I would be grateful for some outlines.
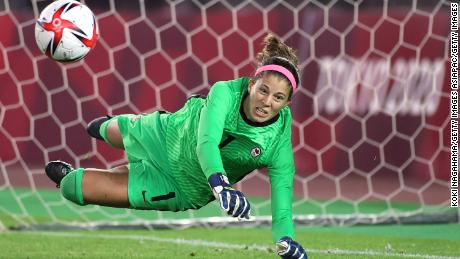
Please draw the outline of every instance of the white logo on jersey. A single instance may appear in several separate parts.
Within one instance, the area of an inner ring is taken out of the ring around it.
[[[254,158],[259,156],[261,153],[261,149],[257,147],[256,147],[252,149],[251,152],[252,157],[254,157]]]

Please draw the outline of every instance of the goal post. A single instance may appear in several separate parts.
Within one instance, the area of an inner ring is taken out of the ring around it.
[[[297,50],[302,75],[300,87],[293,97],[291,108],[293,116],[292,136],[296,166],[293,207],[295,224],[335,225],[459,222],[459,209],[450,207],[450,1],[296,1],[201,0],[187,1],[84,1],[96,15],[100,30],[100,38],[94,50],[80,62],[60,65],[41,54],[34,41],[34,25],[39,13],[50,1],[35,0],[25,3],[5,0],[0,2],[0,123],[0,229],[106,228],[112,227],[179,228],[190,226],[219,226],[237,223],[246,226],[270,225],[270,186],[266,170],[257,170],[236,185],[251,201],[254,220],[240,223],[227,219],[214,202],[199,210],[178,213],[119,209],[96,206],[77,206],[63,199],[45,175],[43,168],[47,161],[61,159],[79,167],[111,168],[127,162],[123,152],[91,139],[86,135],[85,126],[94,118],[108,114],[139,113],[160,110],[177,111],[191,94],[206,93],[215,82],[250,75],[254,72],[254,59],[267,32],[275,33]]]

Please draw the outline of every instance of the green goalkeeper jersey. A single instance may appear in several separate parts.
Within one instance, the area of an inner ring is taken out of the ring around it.
[[[182,108],[169,116],[166,132],[167,153],[172,176],[185,195],[190,207],[195,209],[204,206],[214,199],[212,192],[208,184],[207,179],[210,175],[219,172],[225,173],[232,185],[254,170],[264,167],[268,168],[271,190],[272,227],[274,241],[286,235],[294,238],[294,230],[292,218],[292,200],[294,168],[294,161],[291,140],[291,113],[289,107],[283,108],[277,116],[265,123],[255,123],[248,120],[242,111],[242,102],[247,93],[249,78],[244,77],[238,79],[216,83],[211,89],[206,99],[202,98],[190,98]]]

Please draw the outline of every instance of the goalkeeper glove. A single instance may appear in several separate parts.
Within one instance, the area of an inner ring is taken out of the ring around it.
[[[249,219],[250,213],[250,205],[249,203],[241,191],[236,190],[231,187],[226,176],[221,173],[215,173],[209,177],[208,182],[213,191],[215,198],[220,202],[220,207],[230,215],[239,219],[243,219],[244,218]]]
[[[277,254],[282,257],[280,258],[287,259],[308,259],[308,257],[304,249],[303,249],[301,245],[296,242],[289,237],[285,236],[280,239],[276,244],[276,248]]]

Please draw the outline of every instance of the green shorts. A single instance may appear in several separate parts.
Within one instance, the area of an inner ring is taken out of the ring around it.
[[[116,116],[102,124],[100,129],[100,133],[107,143],[110,143],[107,138],[106,129],[110,121],[117,120],[120,131],[122,135],[124,147],[129,161],[128,192],[128,198],[132,209],[143,209],[169,211],[177,211],[186,209],[185,201],[180,197],[183,197],[174,179],[167,173],[170,172],[166,150],[166,146],[165,129],[167,124],[168,114],[157,112],[144,115],[138,115],[128,114]]]

